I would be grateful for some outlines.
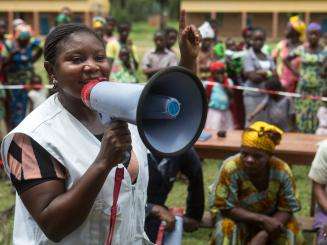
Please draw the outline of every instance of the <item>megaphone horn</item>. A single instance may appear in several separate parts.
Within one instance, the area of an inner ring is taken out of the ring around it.
[[[205,123],[207,108],[206,95],[202,83],[195,75],[185,68],[175,66],[164,69],[157,73],[150,79],[146,85],[122,83],[108,82],[103,79],[99,81],[92,81],[85,85],[82,90],[82,99],[85,104],[100,114],[104,123],[113,120],[122,120],[137,125],[138,131],[141,138],[146,147],[152,152],[161,156],[167,157],[179,154],[191,147],[201,134]]]

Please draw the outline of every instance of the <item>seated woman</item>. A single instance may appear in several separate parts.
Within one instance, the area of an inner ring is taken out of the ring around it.
[[[297,198],[296,193],[295,181],[289,166],[284,162],[273,155],[275,147],[280,142],[283,132],[278,128],[264,122],[258,121],[244,130],[242,137],[242,144],[240,153],[225,160],[222,166],[218,177],[212,187],[213,195],[211,206],[211,215],[214,219],[215,223],[215,231],[211,240],[212,244],[301,244],[302,237],[297,222],[292,214],[300,210],[300,204]]]

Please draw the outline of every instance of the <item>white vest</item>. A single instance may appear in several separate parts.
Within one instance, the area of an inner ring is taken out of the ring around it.
[[[49,98],[41,105],[28,115],[22,123],[5,137],[1,146],[1,152],[6,172],[9,173],[7,155],[10,144],[15,133],[22,133],[31,137],[45,149],[65,167],[68,173],[66,184],[67,189],[71,188],[76,181],[81,177],[94,161],[100,149],[100,143],[97,138],[93,135],[73,116],[62,106],[58,99],[57,93]],[[113,244],[150,244],[144,231],[145,209],[148,178],[148,171],[146,149],[139,136],[135,126],[129,125],[132,137],[132,145],[139,164],[139,171],[136,184],[132,185],[128,171],[124,169],[124,177],[121,188],[118,203],[118,211],[113,240]],[[88,217],[83,224],[70,234],[63,239],[59,244],[75,245],[86,244],[96,244],[103,245],[108,229],[108,224],[113,193],[115,169],[114,167],[110,172],[103,186],[96,199]],[[46,244],[54,244],[44,234],[23,204],[19,196],[16,193],[16,202],[13,237],[13,244],[25,245]],[[124,167],[120,163],[119,167]]]

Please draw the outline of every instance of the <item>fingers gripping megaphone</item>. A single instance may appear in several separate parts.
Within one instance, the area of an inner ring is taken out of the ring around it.
[[[137,125],[139,134],[144,144],[150,151],[163,157],[167,157],[179,154],[183,152],[193,145],[200,135],[203,129],[205,122],[207,110],[207,104],[205,92],[202,84],[198,78],[192,73],[184,68],[175,66],[167,68],[157,73],[150,79],[146,85],[137,84],[119,83],[104,81],[91,81],[85,85],[82,90],[82,99],[85,104],[92,109],[98,112],[103,123],[107,123],[111,120],[122,120]]]

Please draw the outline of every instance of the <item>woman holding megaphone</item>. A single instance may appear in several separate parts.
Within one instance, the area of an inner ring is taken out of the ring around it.
[[[84,85],[91,80],[109,77],[110,72],[103,42],[92,30],[85,26],[77,24],[65,24],[57,27],[49,34],[45,42],[44,66],[55,87],[57,92],[35,110],[20,124],[3,139],[1,150],[5,169],[17,191],[13,238],[13,244],[51,244],[55,242],[63,244],[150,244],[144,232],[144,222],[147,184],[148,179],[146,150],[135,128],[123,122],[113,122],[107,128],[102,124],[97,113],[85,106],[81,99],[81,91]],[[195,71],[196,58],[199,50],[200,35],[194,26],[185,26],[185,15],[183,11],[180,22],[180,39],[181,61],[180,65]],[[123,167],[124,152],[132,148],[128,168]]]

